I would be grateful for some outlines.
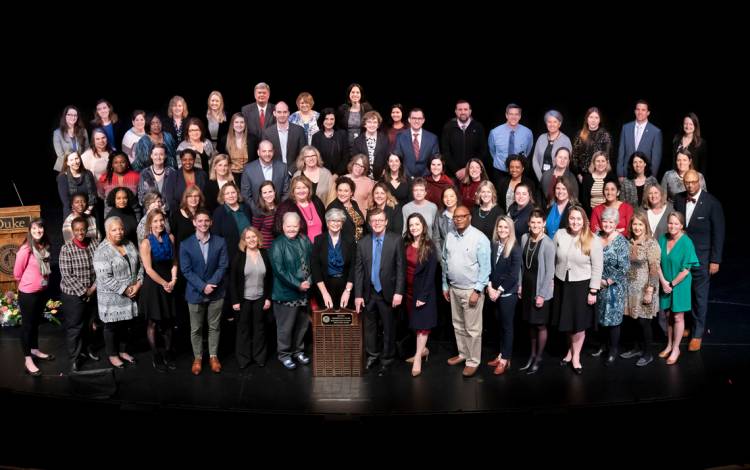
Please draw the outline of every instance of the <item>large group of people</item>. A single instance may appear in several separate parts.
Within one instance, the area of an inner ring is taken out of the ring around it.
[[[582,374],[582,352],[588,330],[606,364],[637,357],[637,367],[653,363],[651,319],[666,317],[667,346],[657,355],[676,364],[688,318],[692,327],[689,350],[698,351],[706,328],[709,281],[721,263],[724,229],[722,206],[707,190],[704,174],[708,155],[696,114],[689,113],[673,143],[673,167],[657,182],[662,156],[662,131],[649,121],[650,108],[646,100],[636,103],[635,120],[623,125],[618,146],[603,126],[599,108],[587,110],[581,130],[569,137],[562,132],[563,115],[555,109],[544,113],[546,132],[536,138],[522,123],[522,107],[511,102],[505,109],[506,121],[486,133],[466,100],[456,102],[455,117],[443,126],[441,137],[425,129],[425,111],[393,104],[383,116],[366,100],[360,83],[349,86],[344,104],[316,111],[311,93],[298,93],[295,113],[283,101],[272,103],[270,85],[260,82],[254,88],[255,101],[230,116],[219,91],[209,93],[205,116],[189,115],[186,99],[174,95],[164,116],[139,110],[132,112],[132,128],[126,130],[109,101],[100,100],[88,131],[77,106],[66,106],[53,136],[65,242],[58,260],[71,370],[78,371],[86,358],[96,358],[91,325],[101,325],[109,363],[118,369],[137,362],[128,345],[142,316],[155,370],[163,373],[176,368],[175,326],[189,330],[193,374],[200,375],[204,362],[203,324],[208,323],[208,364],[213,373],[221,373],[220,348],[222,319],[236,321],[235,354],[240,368],[267,363],[268,318],[275,320],[277,360],[289,371],[310,363],[305,341],[311,308],[352,308],[364,318],[366,368],[387,375],[398,356],[396,345],[402,321],[415,333],[411,375],[417,378],[429,356],[428,339],[445,314],[458,347],[446,363],[463,366],[463,377],[474,377],[482,362],[483,311],[496,313],[499,347],[488,363],[497,376],[512,368],[516,314],[527,324],[531,348],[520,371],[530,374],[540,371],[550,328],[567,335],[567,347],[559,362]],[[41,375],[35,361],[51,361],[55,356],[38,350],[38,325],[51,268],[48,226],[35,219],[17,255],[14,273],[19,285],[26,373]],[[621,326],[625,317],[639,326],[632,347],[620,354]]]

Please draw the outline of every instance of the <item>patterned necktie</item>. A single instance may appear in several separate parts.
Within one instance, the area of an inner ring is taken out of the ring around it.
[[[265,109],[263,108],[261,108],[259,113],[260,125],[261,130],[264,129],[265,125]]]
[[[413,136],[413,144],[412,142],[413,148],[413,152],[414,150],[416,160],[420,160],[420,146],[418,138],[419,134],[415,133]]]
[[[508,144],[508,156],[513,155],[515,155],[515,130],[511,130],[510,133]]]
[[[371,272],[371,278],[372,284],[376,292],[381,292],[382,288],[380,280],[380,276],[379,272],[380,270],[382,247],[382,238],[375,238],[376,244],[375,249],[373,254]]]

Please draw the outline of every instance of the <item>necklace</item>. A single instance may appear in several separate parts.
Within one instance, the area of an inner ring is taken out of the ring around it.
[[[298,204],[299,208],[306,220],[310,223],[313,221],[314,216],[313,212],[314,208],[313,208],[311,203],[308,203],[308,207],[310,208],[310,215],[308,215],[305,208]]]
[[[490,213],[492,210],[492,208],[491,208],[483,215],[482,216],[483,211],[480,206],[478,210],[478,214],[481,219],[485,219]]]
[[[156,176],[160,176],[164,174],[166,169],[166,167],[162,168],[162,171],[159,173],[157,173],[154,169],[153,165],[152,164],[151,169],[152,173]]]
[[[533,241],[531,235],[527,242],[525,249],[525,263],[527,270],[530,270],[538,247],[541,243],[541,239],[537,242]],[[534,246],[530,250],[530,245],[534,242]]]

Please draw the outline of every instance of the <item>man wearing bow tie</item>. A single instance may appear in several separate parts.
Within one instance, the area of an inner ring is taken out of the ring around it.
[[[689,344],[689,351],[698,351],[701,347],[703,333],[705,332],[710,282],[710,276],[718,272],[721,261],[725,230],[725,224],[722,206],[718,199],[705,191],[701,189],[699,175],[695,170],[690,170],[684,174],[683,180],[686,191],[676,196],[674,206],[676,210],[685,214],[687,227],[686,232],[693,242],[701,265],[692,269],[693,281],[693,291],[692,314],[694,326],[692,339]]]

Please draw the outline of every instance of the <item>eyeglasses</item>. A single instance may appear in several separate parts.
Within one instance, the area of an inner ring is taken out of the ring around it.
[[[376,218],[378,219],[370,219],[370,223],[385,223],[386,221],[386,219]]]
[[[425,119],[426,118],[422,117],[411,117],[409,118],[410,120],[421,121]]]

